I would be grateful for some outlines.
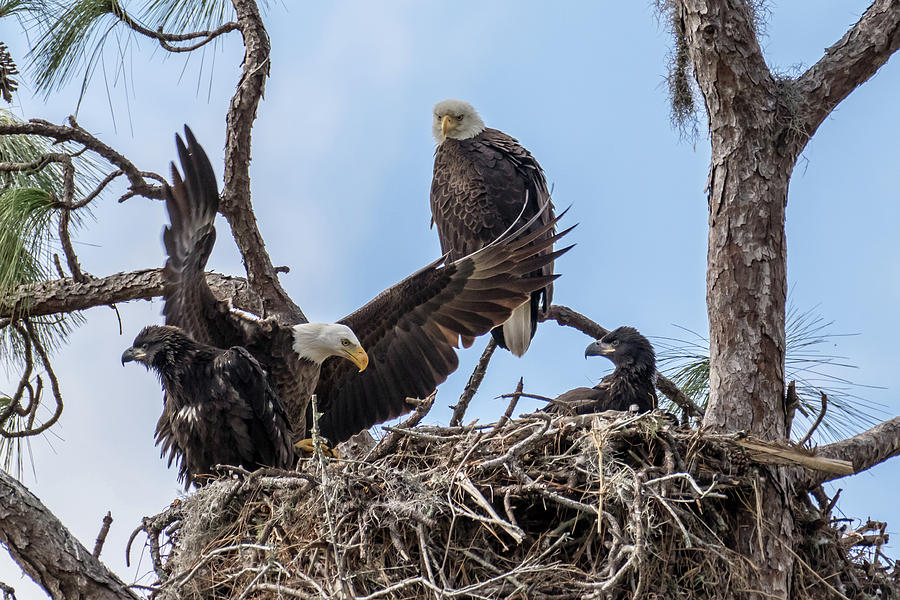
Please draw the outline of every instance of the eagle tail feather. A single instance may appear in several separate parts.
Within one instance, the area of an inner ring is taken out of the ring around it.
[[[529,346],[535,330],[532,315],[532,302],[525,302],[514,310],[509,319],[502,325],[504,342],[509,350],[515,355],[521,357],[527,350]]]

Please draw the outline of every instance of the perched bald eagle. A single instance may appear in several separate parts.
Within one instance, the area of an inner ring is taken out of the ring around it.
[[[164,458],[168,453],[168,465],[177,460],[179,481],[184,481],[185,489],[191,484],[200,487],[212,478],[213,468],[218,464],[239,466],[252,470],[265,466],[287,469],[293,467],[293,451],[290,444],[290,431],[286,415],[279,399],[268,384],[264,371],[247,350],[241,347],[222,349],[195,342],[176,326],[150,326],[143,329],[122,356],[122,363],[137,361],[158,374],[164,389],[164,407],[156,428],[156,440]]]
[[[480,251],[453,261],[440,258],[377,296],[371,302],[334,324],[312,323],[286,324],[233,309],[229,301],[216,300],[203,275],[215,239],[214,220],[219,200],[214,172],[203,150],[186,127],[187,146],[175,136],[184,177],[183,181],[173,164],[173,184],[166,201],[172,224],[163,234],[169,258],[165,271],[165,322],[179,326],[200,342],[219,347],[244,346],[266,371],[271,385],[285,405],[295,441],[306,436],[309,428],[308,407],[311,394],[317,393],[321,432],[334,445],[371,426],[412,410],[406,398],[424,398],[459,365],[454,348],[463,336],[464,345],[507,319],[514,309],[528,299],[531,292],[549,285],[558,275],[531,276],[570,248],[551,253],[547,250],[567,231],[551,236],[556,220],[527,233],[528,229],[502,237]]]
[[[598,385],[592,388],[580,387],[569,391],[557,397],[548,408],[555,412],[570,412],[576,414],[584,414],[609,410],[627,411],[634,404],[641,413],[657,408],[657,399],[654,383],[656,371],[656,363],[654,350],[648,339],[631,327],[623,326],[612,331],[586,348],[585,356],[607,356],[615,365],[615,371],[602,379]]]
[[[554,220],[553,207],[542,169],[533,156],[512,137],[496,129],[486,128],[480,116],[470,104],[449,98],[434,106],[432,132],[438,144],[435,154],[431,198],[432,222],[437,228],[442,250],[453,260],[474,252],[490,243],[510,227],[520,225],[539,215],[528,231],[544,231],[538,239],[553,237],[553,229],[546,226]],[[552,300],[553,285],[549,283],[532,291],[530,301],[517,307],[502,327],[495,328],[492,333],[498,344],[521,357],[528,348],[536,330],[539,310],[546,310]],[[553,262],[549,261],[530,275],[544,278],[553,272]],[[553,252],[550,245],[544,252]]]

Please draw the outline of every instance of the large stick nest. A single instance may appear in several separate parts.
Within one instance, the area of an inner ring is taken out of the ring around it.
[[[159,598],[640,598],[730,598],[745,586],[751,566],[735,549],[734,514],[749,510],[763,528],[768,516],[758,509],[760,478],[772,473],[765,455],[748,451],[737,437],[701,435],[658,411],[649,414],[609,413],[571,417],[539,413],[486,426],[397,428],[362,459],[331,459],[320,455],[301,462],[299,471],[242,473],[205,487],[143,525],[159,581],[152,587]],[[831,516],[827,497],[816,507],[805,492],[792,498],[795,528],[793,598],[887,597],[899,590],[898,577],[880,553],[884,525],[868,523],[855,532]]]

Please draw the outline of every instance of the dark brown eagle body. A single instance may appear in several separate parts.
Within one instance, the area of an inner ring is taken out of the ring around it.
[[[247,349],[265,371],[271,386],[283,403],[293,430],[293,441],[301,439],[306,435],[305,419],[307,402],[318,381],[319,365],[299,357],[292,347],[293,341],[292,328],[273,319],[260,319],[249,313],[233,310],[230,300],[217,300],[206,282],[205,269],[216,238],[214,224],[219,198],[216,178],[208,159],[190,131],[186,129],[187,147],[175,136],[184,177],[183,181],[173,164],[173,184],[166,199],[171,225],[164,230],[163,240],[168,256],[164,272],[164,313],[167,324],[181,327],[199,342],[222,348],[241,346]]]
[[[553,252],[551,245],[569,230],[554,235],[555,218],[537,228],[537,218],[527,221],[525,229],[511,233],[480,251],[453,261],[440,259],[378,295],[375,299],[335,324],[355,334],[360,346],[369,349],[368,367],[362,372],[337,351],[322,363],[299,357],[297,329],[317,324],[286,324],[233,309],[229,301],[216,299],[205,280],[206,263],[216,237],[213,223],[218,204],[216,178],[204,152],[186,127],[187,147],[177,138],[184,181],[173,166],[173,184],[166,202],[172,223],[164,232],[164,241],[169,257],[165,271],[165,322],[181,327],[196,339],[217,347],[244,346],[267,372],[269,382],[284,404],[297,441],[307,435],[310,424],[309,402],[312,392],[317,394],[321,431],[335,445],[370,426],[412,410],[408,398],[424,398],[458,366],[455,350],[461,339],[464,345],[508,319],[514,308],[527,301],[532,291],[545,288],[557,277],[546,266],[569,248]]]
[[[248,351],[241,347],[222,349],[195,342],[178,328],[169,326],[151,326],[144,329],[122,356],[123,363],[134,360],[157,372],[164,388],[164,407],[156,428],[156,441],[169,466],[177,461],[179,481],[184,481],[185,489],[191,484],[199,487],[212,478],[215,465],[232,465],[254,470],[260,467],[292,468],[293,460],[288,420],[280,401],[269,385],[264,371]]]
[[[533,156],[512,137],[498,130],[486,128],[469,139],[446,138],[436,148],[431,193],[432,220],[437,229],[442,249],[452,260],[480,249],[506,232],[539,215],[529,229],[533,231],[545,226],[554,219],[554,210],[542,169]],[[552,300],[553,287],[551,283],[530,293],[530,329],[528,340],[534,335],[540,309],[546,310]],[[534,276],[546,276],[553,272],[553,263],[549,262],[534,272]],[[491,332],[502,347],[507,347],[502,326]],[[548,237],[554,235],[551,228],[544,233]]]
[[[657,399],[654,382],[656,371],[655,353],[649,341],[634,328],[625,326],[618,328],[587,347],[585,356],[607,356],[616,366],[614,372],[606,376],[593,388],[580,387],[569,391],[557,397],[549,408],[553,412],[567,412],[575,414],[585,414],[609,410],[626,411],[635,405],[640,413],[657,408]]]

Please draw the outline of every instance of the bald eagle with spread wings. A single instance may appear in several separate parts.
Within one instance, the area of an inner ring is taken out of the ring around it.
[[[287,324],[234,309],[229,300],[216,299],[205,280],[205,267],[215,240],[214,222],[219,198],[215,175],[206,154],[186,126],[186,145],[176,136],[183,178],[173,164],[173,184],[169,189],[166,202],[172,225],[163,232],[168,258],[165,269],[165,323],[180,327],[198,342],[221,348],[244,347],[266,372],[269,383],[285,407],[295,442],[307,436],[311,423],[308,419],[310,395],[317,394],[321,432],[334,445],[373,425],[398,416],[413,409],[407,398],[425,398],[458,367],[456,351],[461,339],[464,346],[501,323],[536,290],[543,289],[558,277],[546,268],[571,247],[551,252],[552,244],[569,231],[554,234],[555,218],[537,226],[534,218],[518,229],[498,230],[495,240],[464,256],[442,257],[381,293],[369,303],[335,323]]]
[[[512,137],[495,129],[488,128],[472,105],[459,100],[449,99],[438,103],[433,110],[432,132],[438,144],[435,154],[431,195],[432,222],[437,228],[442,250],[455,260],[483,248],[511,227],[520,227],[527,222],[526,232],[537,233],[535,239],[542,242],[553,237],[554,211],[546,181],[541,167],[532,155]],[[552,300],[553,286],[551,280],[543,285],[535,287],[528,300],[516,308],[502,326],[493,329],[492,334],[499,345],[520,357],[526,352],[535,333],[540,309],[547,310]],[[542,281],[553,272],[553,261],[549,260],[528,275]],[[553,250],[552,244],[542,247],[541,255],[551,255]]]

